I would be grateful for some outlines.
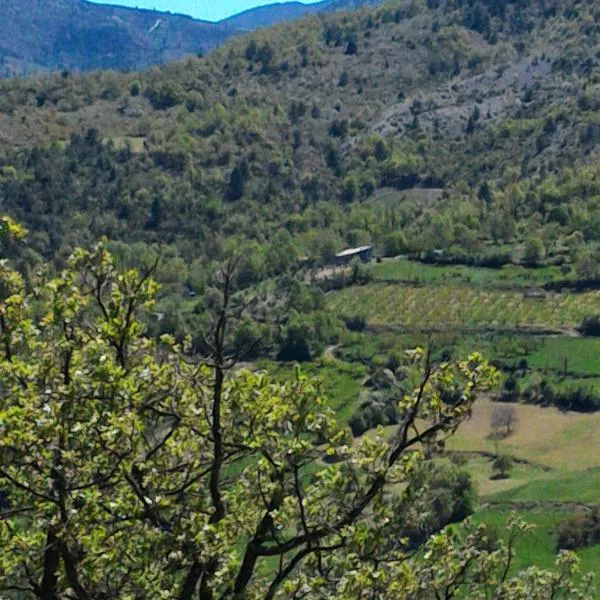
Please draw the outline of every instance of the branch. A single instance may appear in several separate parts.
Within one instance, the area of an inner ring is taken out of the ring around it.
[[[307,548],[297,553],[284,570],[280,571],[276,578],[272,582],[265,596],[265,600],[272,600],[281,584],[285,581],[302,560],[312,553],[333,552],[345,546],[344,542],[339,543],[328,547],[321,547]]]
[[[3,477],[22,491],[31,494],[39,499],[47,501],[57,505],[57,499],[48,495],[38,492],[34,490],[30,487],[26,485],[21,483],[15,479],[2,469],[0,469],[0,477]]]

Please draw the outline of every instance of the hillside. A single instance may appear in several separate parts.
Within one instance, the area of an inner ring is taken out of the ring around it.
[[[380,254],[447,252],[447,260],[501,264],[507,261],[549,262],[593,277],[600,216],[595,199],[600,192],[598,100],[598,16],[595,2],[582,2],[574,12],[567,2],[478,3],[471,7],[449,1],[432,8],[405,2],[355,12],[312,16],[234,40],[203,58],[191,58],[141,73],[99,72],[80,77],[67,74],[0,82],[0,206],[32,229],[30,261],[63,259],[75,244],[89,245],[103,234],[119,244],[125,260],[139,261],[159,241],[177,268],[170,270],[173,315],[192,309],[182,298],[183,289],[202,293],[216,262],[235,248],[245,248],[245,286],[284,273],[303,257],[322,265],[341,247],[373,242]],[[420,194],[414,188],[430,188],[432,193]]]
[[[204,53],[232,37],[253,29],[300,17],[305,14],[352,8],[374,1],[368,0],[328,0],[309,6],[294,2],[262,7],[235,16],[219,23],[204,22],[181,15],[92,3],[82,0],[6,0],[3,4],[3,33],[0,45],[0,77],[21,76],[49,70],[70,70],[79,72],[100,69],[130,70],[160,64],[186,56]]]
[[[323,0],[312,4],[305,4],[301,2],[285,2],[269,4],[251,9],[223,20],[221,24],[230,26],[241,30],[250,31],[258,28],[271,26],[284,21],[296,19],[300,17],[312,14],[354,9],[369,5],[378,5],[382,0]]]
[[[0,47],[0,76],[25,75],[39,71],[63,69],[81,71],[96,69],[134,69],[175,59],[185,55],[207,51],[234,33],[230,28],[177,15],[168,15],[154,11],[130,9],[114,6],[92,4],[81,0],[51,0],[41,3],[36,0],[7,0],[3,5],[4,16],[2,41]]]

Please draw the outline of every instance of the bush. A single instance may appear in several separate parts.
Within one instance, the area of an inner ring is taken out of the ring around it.
[[[559,388],[550,380],[544,378],[536,380],[534,378],[524,391],[522,397],[526,402],[546,406],[555,406],[561,410],[566,411],[572,411],[589,413],[600,410],[600,394],[595,388],[578,385],[569,385]]]
[[[491,478],[498,479],[506,479],[510,477],[510,472],[512,469],[514,462],[512,458],[508,455],[504,454],[499,454],[495,459],[492,465],[494,472]]]
[[[347,329],[351,331],[357,332],[361,332],[365,329],[366,325],[366,317],[362,315],[356,315],[354,316],[348,316],[342,317],[342,321],[343,320]]]
[[[600,337],[600,315],[589,315],[584,318],[580,327],[582,335],[590,337]]]
[[[594,546],[600,543],[600,508],[596,508],[588,514],[577,515],[569,518],[559,524],[556,533],[557,538],[556,545],[556,550],[575,550]]]

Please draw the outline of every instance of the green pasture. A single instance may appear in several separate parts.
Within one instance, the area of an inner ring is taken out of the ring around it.
[[[556,544],[555,531],[560,522],[573,515],[569,510],[543,509],[519,511],[519,515],[527,522],[534,526],[534,530],[516,542],[516,557],[512,567],[512,573],[534,566],[548,569],[552,567],[556,558],[555,548]],[[493,528],[500,538],[507,540],[506,523],[510,515],[510,509],[498,508],[487,508],[480,511],[473,517],[475,521],[484,523]],[[581,574],[592,572],[600,576],[600,545],[577,552],[581,562]]]
[[[383,280],[422,283],[464,283],[478,285],[495,285],[500,287],[519,286],[538,286],[548,282],[564,278],[559,268],[553,266],[533,269],[515,265],[508,265],[497,269],[480,267],[436,265],[422,263],[403,257],[399,257],[374,264],[369,269],[374,278]]]
[[[575,470],[571,472],[560,472],[544,478],[531,480],[507,490],[490,495],[488,499],[503,503],[520,502],[538,502],[542,501],[565,502],[579,502],[587,504],[600,504],[600,468],[596,467],[581,471]],[[576,469],[577,465],[575,463],[572,468]]]
[[[564,371],[589,375],[600,375],[600,338],[578,338],[550,337],[545,339],[536,350],[527,355],[528,367],[533,368],[560,371]]]

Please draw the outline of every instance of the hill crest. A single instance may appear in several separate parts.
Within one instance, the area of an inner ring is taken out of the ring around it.
[[[0,43],[0,77],[25,76],[46,71],[64,70],[81,72],[100,69],[135,70],[161,64],[190,55],[203,54],[232,37],[260,27],[264,27],[312,13],[349,8],[371,3],[377,0],[326,0],[313,5],[307,5],[295,2],[275,4],[253,9],[219,22],[196,20],[189,16],[136,8],[92,3],[85,0],[4,0],[3,38]]]

